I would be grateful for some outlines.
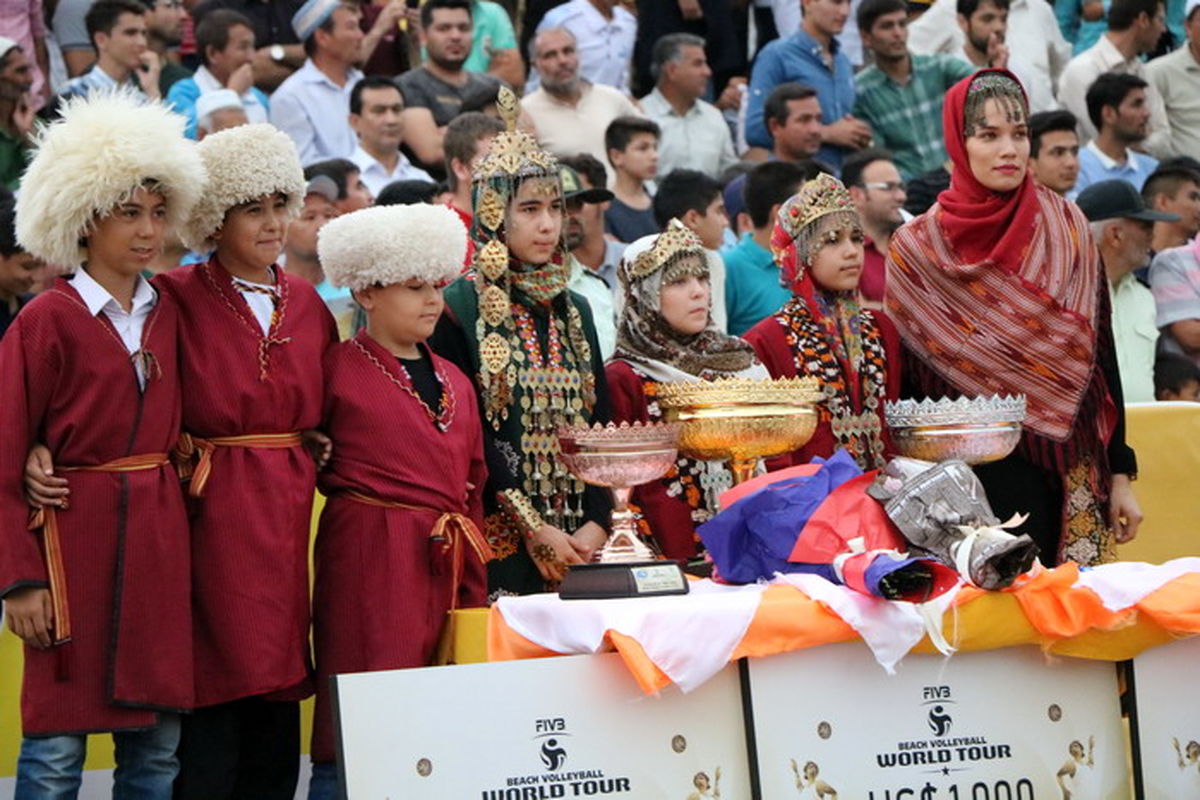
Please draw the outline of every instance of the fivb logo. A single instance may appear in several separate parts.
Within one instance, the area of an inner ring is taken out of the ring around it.
[[[944,736],[950,732],[953,722],[947,708],[955,702],[951,697],[951,690],[949,686],[925,686],[923,690],[923,706],[930,707],[927,714],[927,723],[934,736],[939,738]]]
[[[567,753],[559,739],[569,736],[564,718],[535,719],[535,741],[541,740],[539,753],[540,759],[547,771],[554,772],[560,769],[566,763]]]

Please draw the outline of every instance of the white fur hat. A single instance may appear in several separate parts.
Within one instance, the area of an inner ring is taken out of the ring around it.
[[[181,233],[184,244],[195,252],[208,252],[216,248],[214,236],[223,224],[226,213],[233,207],[266,195],[281,192],[287,196],[287,210],[290,220],[298,216],[303,204],[306,184],[295,145],[288,136],[269,124],[261,123],[234,127],[205,137],[197,146],[208,173],[208,183],[205,191]]]
[[[436,283],[452,280],[461,273],[467,247],[467,231],[458,215],[446,206],[418,204],[373,207],[346,214],[326,223],[318,233],[318,254],[323,270],[334,285],[357,290],[379,285],[386,286],[414,279]]]
[[[125,92],[105,92],[66,100],[61,109],[61,118],[39,131],[36,154],[23,178],[17,204],[16,234],[22,248],[61,270],[72,271],[86,259],[86,249],[79,245],[97,215],[107,215],[149,179],[157,182],[167,200],[167,227],[178,230],[205,189],[205,172],[194,143],[184,137],[184,120],[159,103],[148,103]]]

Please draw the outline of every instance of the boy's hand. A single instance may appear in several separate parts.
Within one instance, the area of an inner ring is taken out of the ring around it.
[[[28,587],[11,591],[4,599],[4,608],[10,629],[28,645],[37,649],[45,649],[50,647],[53,641],[51,631],[53,616],[51,597],[49,589],[37,587]]]
[[[25,468],[25,487],[27,503],[36,508],[53,507],[68,509],[70,492],[67,479],[54,475],[52,456],[48,448],[41,444],[35,444],[28,453]]]
[[[324,469],[332,455],[333,444],[330,438],[318,430],[312,429],[302,432],[303,445],[313,459],[318,470]]]

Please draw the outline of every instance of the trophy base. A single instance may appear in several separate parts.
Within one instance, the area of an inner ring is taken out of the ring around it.
[[[689,590],[688,581],[679,565],[672,561],[644,561],[620,563],[596,563],[571,566],[559,589],[559,596],[563,599],[600,599],[687,594]]]

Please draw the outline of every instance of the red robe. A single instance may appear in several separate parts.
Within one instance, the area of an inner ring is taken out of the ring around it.
[[[283,449],[218,447],[206,488],[192,508],[193,570],[197,706],[206,706],[276,692],[280,699],[298,699],[310,693],[308,547],[316,466],[302,446]],[[321,360],[328,347],[337,341],[336,323],[311,285],[276,268],[281,296],[276,320],[267,337],[228,274],[214,258],[207,263],[176,269],[155,278],[157,287],[177,300],[180,316],[180,354],[184,432],[204,438],[303,431],[320,425],[323,383]]]
[[[440,430],[415,394],[397,359],[363,332],[329,351],[325,360],[326,386],[324,428],[334,443],[332,460],[320,474],[320,489],[329,497],[321,517],[315,553],[314,638],[318,680],[312,751],[313,761],[326,762],[335,759],[328,680],[332,674],[426,666],[431,663],[450,607],[482,606],[486,601],[486,569],[473,548],[462,541],[462,578],[456,599],[453,595],[453,566],[441,564],[428,535],[442,512],[467,515],[482,531],[482,491],[487,480],[478,407],[472,383],[453,363],[429,353],[444,389]],[[420,508],[388,508],[349,498],[348,492]]]
[[[696,558],[703,549],[694,529],[717,512],[715,504],[711,507],[705,487],[699,484],[705,472],[704,463],[681,456],[672,470],[661,478],[636,487],[631,494],[631,503],[640,513],[649,533],[667,558],[683,562]],[[613,422],[658,422],[664,419],[655,399],[647,395],[647,391],[653,391],[654,382],[625,360],[613,360],[605,367]]]
[[[92,315],[68,280],[60,279],[22,310],[0,344],[0,595],[21,586],[48,586],[41,534],[27,531],[28,508],[23,493],[23,466],[32,443],[44,442],[71,488],[69,509],[57,511],[72,641],[46,651],[26,647],[21,715],[26,736],[144,728],[157,723],[156,710],[181,710],[193,705],[188,526],[177,474],[169,464],[138,472],[63,472],[68,467],[95,466],[129,456],[169,452],[179,436],[180,390],[176,349],[177,311],[170,298],[162,296],[146,320],[142,349],[153,354],[157,368],[150,367],[144,391],[140,391],[132,360],[105,314]],[[60,656],[68,669],[65,681],[55,678]]]
[[[879,397],[877,412],[884,453],[889,457],[892,453],[890,440],[883,418],[883,401],[897,399],[900,391],[900,344],[898,334],[892,322],[880,311],[863,311],[863,316],[870,315],[877,326],[878,336],[873,342],[864,341],[864,349],[870,348],[876,355],[884,369],[883,397]],[[753,347],[757,356],[767,369],[772,378],[789,378],[813,374],[797,370],[795,347],[788,340],[788,329],[781,323],[779,315],[771,315],[756,325],[743,336]],[[767,460],[767,469],[774,470],[808,463],[815,457],[829,458],[839,447],[845,446],[834,433],[826,403],[819,409],[820,421],[810,441],[801,448],[790,454]],[[865,406],[861,388],[856,387],[852,398],[844,398],[854,413],[863,413]],[[883,465],[868,462],[859,464],[867,470]],[[851,386],[855,386],[858,376],[849,376],[846,380]]]

